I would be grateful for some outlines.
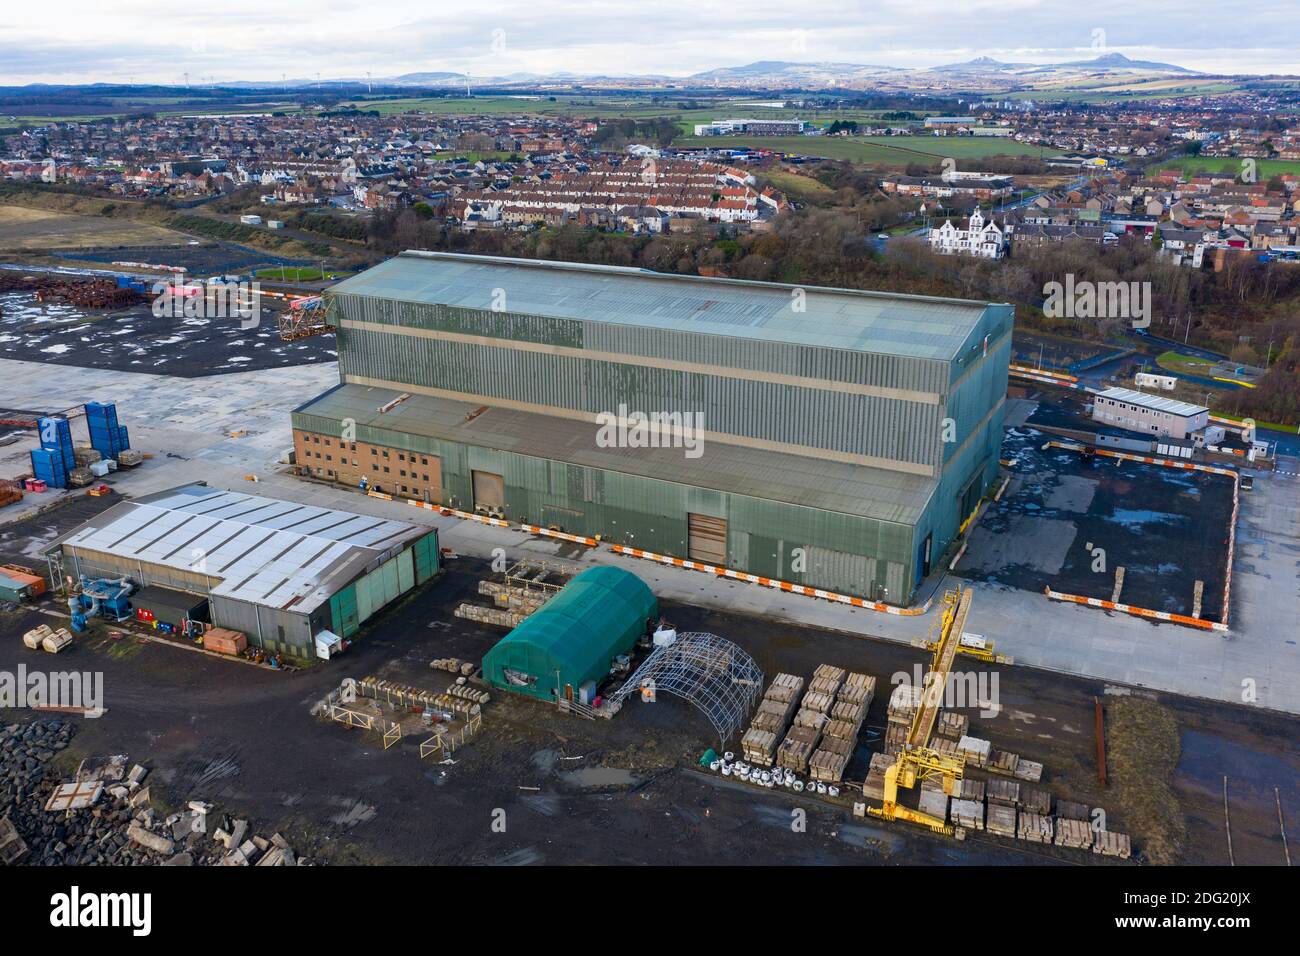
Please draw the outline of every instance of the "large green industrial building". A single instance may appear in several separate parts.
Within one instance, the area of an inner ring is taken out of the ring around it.
[[[662,553],[903,605],[955,537],[996,474],[1012,328],[1013,307],[980,302],[662,274],[637,269],[410,251],[338,284],[326,294],[330,321],[337,327],[341,384],[293,411],[298,466],[322,479],[380,487],[386,492],[562,529]]]

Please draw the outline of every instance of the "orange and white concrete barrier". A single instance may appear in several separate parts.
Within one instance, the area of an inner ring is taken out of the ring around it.
[[[616,544],[609,547],[616,553],[646,559],[673,566],[712,574],[716,576],[760,585],[787,592],[899,616],[917,616],[925,614],[929,609],[931,601],[917,608],[902,608],[847,595],[761,576],[691,560],[678,558]]]
[[[1096,598],[1087,597],[1054,591],[1049,587],[1044,590],[1049,599],[1117,611],[1149,619],[1165,621],[1212,631],[1228,631],[1227,623],[1220,623],[1178,614],[1153,610]]]

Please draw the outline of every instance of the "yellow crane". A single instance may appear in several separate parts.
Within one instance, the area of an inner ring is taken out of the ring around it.
[[[944,693],[953,661],[962,648],[962,634],[970,610],[972,591],[960,588],[945,594],[938,641],[924,645],[933,652],[930,669],[924,677],[919,701],[906,740],[885,774],[882,808],[869,808],[869,813],[886,820],[901,819],[924,826],[937,833],[953,836],[954,828],[935,816],[901,806],[897,802],[898,788],[912,789],[919,781],[937,776],[942,777],[944,793],[951,797],[955,782],[964,775],[964,757],[943,754],[928,745],[944,698]],[[970,648],[975,650],[991,652],[991,648]]]

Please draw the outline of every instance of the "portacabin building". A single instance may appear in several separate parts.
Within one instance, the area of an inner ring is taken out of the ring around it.
[[[904,605],[956,536],[997,472],[1013,315],[1012,306],[971,301],[663,274],[640,269],[409,251],[334,286],[326,295],[330,321],[337,329],[341,383],[292,412],[297,466],[307,475],[470,510],[872,599]]]

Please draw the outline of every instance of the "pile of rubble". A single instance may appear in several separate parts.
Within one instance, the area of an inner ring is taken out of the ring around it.
[[[164,816],[152,808],[147,769],[137,763],[128,769],[128,757],[117,755],[98,767],[81,766],[71,781],[57,783],[47,764],[68,745],[76,728],[58,719],[11,725],[0,728],[0,834],[8,834],[4,859],[9,862],[48,865],[191,865],[262,866],[305,864],[278,833],[267,839],[251,833],[248,821],[215,814],[211,805],[195,799],[184,810]]]

